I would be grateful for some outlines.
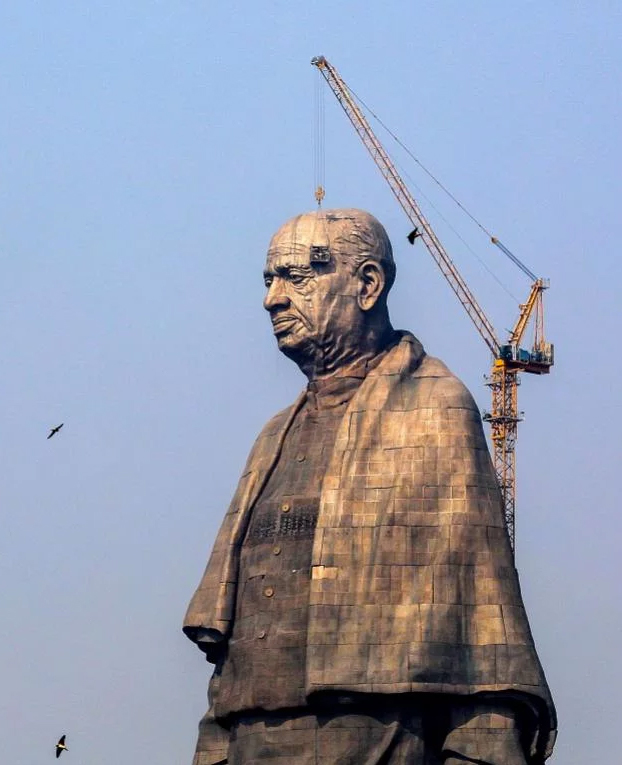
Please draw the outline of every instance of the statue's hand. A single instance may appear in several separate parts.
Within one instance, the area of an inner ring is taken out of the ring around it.
[[[185,628],[185,633],[192,641],[196,643],[200,650],[204,652],[207,660],[212,663],[216,663],[224,651],[225,645],[225,639],[222,633],[214,629],[199,627]]]

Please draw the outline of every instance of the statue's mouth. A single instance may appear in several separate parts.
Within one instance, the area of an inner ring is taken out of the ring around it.
[[[280,316],[273,319],[272,322],[274,334],[278,336],[286,333],[290,331],[295,325],[298,321],[297,317],[289,316]]]

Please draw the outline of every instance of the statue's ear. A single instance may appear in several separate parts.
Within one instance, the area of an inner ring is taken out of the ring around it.
[[[384,270],[381,264],[376,261],[370,259],[363,262],[357,270],[357,274],[359,281],[358,306],[364,311],[369,311],[374,307],[382,294],[386,283],[386,279]]]

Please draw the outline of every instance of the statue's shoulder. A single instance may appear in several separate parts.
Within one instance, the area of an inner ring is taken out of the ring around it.
[[[427,400],[428,404],[441,407],[465,409],[479,411],[471,393],[461,380],[450,370],[444,362],[437,358],[424,353],[418,365],[410,374],[405,377],[405,387],[420,400],[423,399]]]
[[[266,465],[274,458],[275,451],[285,429],[297,406],[298,402],[282,410],[277,413],[267,421],[260,431],[253,444],[249,453],[243,475],[246,475],[254,469],[265,469]]]
[[[255,443],[254,450],[259,445],[271,444],[281,436],[296,412],[300,407],[305,393],[301,393],[294,403],[278,412],[269,419],[260,431]]]
[[[291,417],[296,407],[298,402],[294,402],[293,404],[279,411],[268,420],[260,432],[259,438],[266,437],[270,438],[273,437],[282,431]]]

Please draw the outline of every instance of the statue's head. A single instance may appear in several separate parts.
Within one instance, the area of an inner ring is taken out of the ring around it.
[[[273,235],[268,251],[264,275],[267,292],[263,305],[269,313],[280,350],[295,361],[310,378],[327,374],[375,348],[391,330],[387,307],[387,296],[395,277],[395,268],[390,241],[383,226],[369,213],[354,209],[336,209],[305,213],[289,220]]]

